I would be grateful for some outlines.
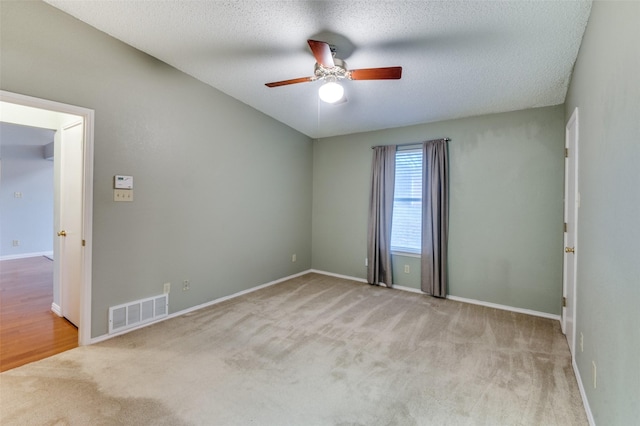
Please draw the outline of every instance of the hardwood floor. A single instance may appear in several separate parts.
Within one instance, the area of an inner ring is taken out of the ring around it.
[[[44,257],[0,261],[0,371],[5,371],[79,346],[77,328],[65,319],[58,316],[51,311],[51,304],[53,300],[53,262]]]

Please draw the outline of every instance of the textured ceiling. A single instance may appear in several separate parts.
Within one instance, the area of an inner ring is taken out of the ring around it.
[[[167,63],[313,138],[389,128],[483,114],[562,104],[591,8],[591,1],[204,1],[83,1],[45,0],[50,4],[107,33]],[[316,81],[268,89],[263,83],[313,75],[315,61],[307,45],[306,39],[322,40],[337,46],[337,57],[346,60],[350,69],[393,66],[403,66],[402,80],[381,81],[344,81],[347,103],[331,105],[318,101],[317,90],[321,83]]]
[[[29,145],[34,145],[40,146],[55,142],[54,139],[55,130],[33,127],[3,122],[0,122],[0,146],[13,146],[18,145],[22,146]]]

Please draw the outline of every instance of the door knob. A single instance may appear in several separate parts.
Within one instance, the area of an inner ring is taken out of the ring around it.
[[[575,247],[565,247],[565,253],[575,253]]]
[[[67,234],[65,230],[63,230],[57,233],[58,236],[66,237]]]

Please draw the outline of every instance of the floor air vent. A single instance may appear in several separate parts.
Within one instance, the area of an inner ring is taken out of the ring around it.
[[[117,332],[150,322],[168,315],[168,294],[162,294],[162,295],[127,303],[109,308],[109,334]]]

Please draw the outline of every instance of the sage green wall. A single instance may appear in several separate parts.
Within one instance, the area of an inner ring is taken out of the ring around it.
[[[451,295],[559,315],[562,292],[562,244],[564,155],[564,111],[562,106],[544,108],[467,118],[422,125],[321,139],[314,142],[313,211],[313,268],[365,279],[366,235],[372,145],[401,144],[450,136],[450,200],[449,291]],[[401,286],[419,288],[419,268],[411,266],[409,274],[404,274],[404,264],[416,265],[415,258],[395,258],[399,261],[394,274]]]
[[[577,344],[576,361],[595,422],[599,425],[625,425],[638,424],[640,415],[640,151],[640,2],[605,2],[595,1],[570,84],[565,111],[567,121],[575,108],[579,108],[579,189],[581,196],[578,221],[576,334],[584,336],[584,352]],[[597,389],[593,387],[592,361],[597,365]]]
[[[126,45],[41,2],[2,2],[0,6],[1,72],[0,88],[9,91],[95,109],[95,141],[93,235],[92,337],[107,333],[107,307],[162,293],[164,282],[171,282],[170,309],[171,313],[305,270],[311,267],[311,193],[312,142],[309,138],[165,64]],[[134,175],[135,199],[132,203],[113,203],[112,181],[115,174]],[[191,280],[191,291],[183,292],[180,288],[183,279]],[[291,254],[297,254],[297,263],[291,263]]]

